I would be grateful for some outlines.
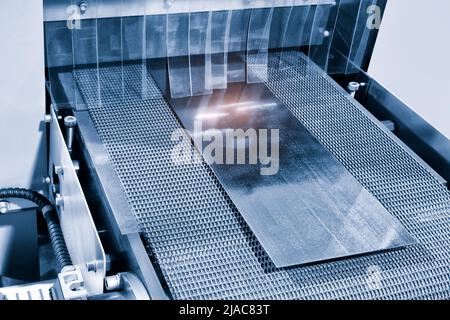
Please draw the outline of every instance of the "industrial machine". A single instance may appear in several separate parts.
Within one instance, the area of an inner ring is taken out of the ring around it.
[[[447,183],[450,178],[450,141],[368,73],[382,19],[392,1],[382,0],[43,0],[19,0],[1,4],[0,65],[3,77],[0,93],[0,170],[0,299],[51,299],[55,300],[106,299],[450,299],[450,194]]]

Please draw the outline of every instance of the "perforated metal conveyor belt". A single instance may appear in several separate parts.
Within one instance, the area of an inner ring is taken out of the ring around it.
[[[407,229],[418,241],[419,245],[398,250],[315,265],[282,269],[275,268],[243,219],[237,211],[206,164],[178,166],[171,161],[171,133],[180,126],[166,101],[153,82],[149,80],[152,98],[143,102],[139,95],[142,70],[139,66],[124,66],[124,74],[127,87],[123,99],[117,98],[116,77],[123,71],[118,67],[100,68],[102,104],[97,103],[96,70],[76,70],[78,85],[89,107],[90,114],[118,175],[144,235],[148,249],[155,255],[172,294],[175,299],[295,299],[328,299],[337,298],[370,299],[450,298],[450,194],[442,184],[378,126],[335,86],[332,80],[314,68],[309,68],[303,56],[295,52],[283,57],[291,67],[280,69],[277,56],[271,55],[268,87],[295,115],[394,216],[398,218]]]

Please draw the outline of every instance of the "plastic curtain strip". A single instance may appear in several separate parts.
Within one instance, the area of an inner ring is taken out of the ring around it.
[[[125,94],[123,69],[124,57],[124,19],[122,15],[123,0],[119,1],[118,5],[114,7],[114,12],[110,12],[109,7],[101,4],[108,0],[98,0],[97,15],[97,33],[98,55],[98,70],[100,86],[100,101],[103,102],[113,97],[119,102],[124,102]],[[108,72],[110,68],[114,68],[115,72],[113,73]],[[113,13],[117,18],[107,18]],[[113,62],[114,66],[108,67]],[[114,76],[110,77],[112,73]]]
[[[229,37],[232,12],[230,11],[219,11],[217,12],[212,12],[211,15],[212,22],[211,23],[211,44],[212,84],[212,89],[226,89],[228,81],[227,77],[228,63],[228,57]]]
[[[291,67],[291,64],[285,63],[284,62],[286,59],[286,55],[291,56],[292,48],[300,46],[306,42],[304,41],[305,35],[305,31],[308,27],[308,19],[312,13],[313,15],[315,11],[311,6],[296,6],[299,2],[304,0],[295,0],[290,12],[289,17],[286,24],[282,41],[280,48],[280,55],[279,68],[283,69]]]
[[[377,0],[361,0],[358,16],[355,27],[350,51],[348,57],[348,61],[346,70],[346,74],[349,74],[358,72],[362,65],[368,42],[371,36],[378,31],[381,22],[382,14],[380,6],[377,5]]]
[[[347,66],[353,37],[360,8],[360,2],[356,2],[352,0],[342,0],[337,14],[335,31],[333,33],[332,46],[331,44],[332,51],[330,52],[328,64],[328,74],[345,73]]]
[[[189,42],[189,55],[192,95],[195,96],[208,94],[212,93],[212,75],[211,52],[211,34],[212,12],[191,12],[190,15]]]
[[[170,8],[168,8],[167,17],[166,33],[168,74],[169,80],[170,92],[171,98],[177,98],[189,96],[192,96],[191,74],[190,63],[190,52],[189,48],[190,44],[190,39],[189,35],[190,31],[190,14],[182,13],[172,14],[171,11],[175,11],[178,7],[186,6],[186,2],[174,2]],[[187,8],[179,8],[190,13],[190,2]]]
[[[328,61],[334,32],[336,25],[336,19],[340,4],[339,0],[333,4],[326,4],[327,0],[321,0],[316,9],[313,23],[311,31],[310,43],[308,56],[319,67],[326,72],[328,68]]]
[[[248,29],[247,46],[247,83],[259,83],[267,81],[268,75],[268,49],[270,32],[274,8],[275,1],[272,1],[272,8],[257,9],[253,9],[251,15]]]
[[[237,11],[232,11],[231,16],[228,44],[228,64],[227,77],[228,83],[242,82],[246,81],[246,61],[247,41],[247,31],[249,20],[250,20],[251,10],[235,10]]]
[[[101,106],[100,83],[99,66],[98,37],[97,33],[98,29],[97,22],[98,24],[97,13],[97,1],[94,0],[93,7],[95,11],[92,13],[95,18],[83,20],[79,20],[77,25],[73,27],[73,69],[75,72],[80,69],[81,69],[87,65],[95,65],[95,73],[93,76],[95,80],[95,87],[92,88],[91,105]],[[77,110],[86,108],[85,101],[76,95],[75,96],[75,106]]]

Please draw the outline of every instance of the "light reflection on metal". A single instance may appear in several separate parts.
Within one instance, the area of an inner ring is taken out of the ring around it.
[[[221,112],[223,113],[217,112],[214,112],[210,113],[201,113],[195,116],[196,120],[202,120],[215,119],[225,117],[229,115],[229,113],[227,113]]]

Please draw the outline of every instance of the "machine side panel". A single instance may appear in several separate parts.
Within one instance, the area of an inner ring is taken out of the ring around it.
[[[18,0],[16,1],[2,2],[2,7],[0,11],[0,50],[2,58],[0,60],[0,69],[2,76],[0,83],[0,131],[1,159],[0,164],[2,171],[0,178],[0,187],[18,186],[32,189],[43,190],[42,183],[46,170],[46,142],[45,126],[43,122],[45,114],[45,92],[43,10],[42,1],[34,1]]]

